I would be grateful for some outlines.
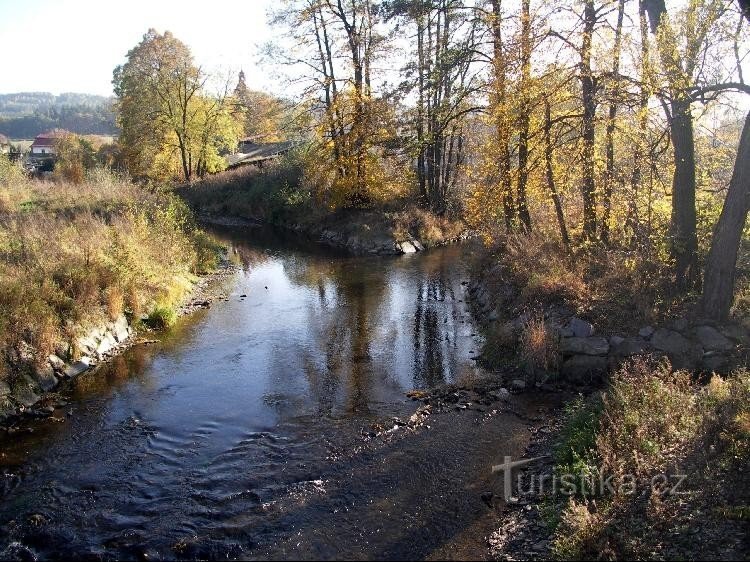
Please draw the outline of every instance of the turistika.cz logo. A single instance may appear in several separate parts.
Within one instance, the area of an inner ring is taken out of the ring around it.
[[[506,502],[527,495],[542,495],[546,494],[591,497],[598,497],[619,494],[631,495],[636,493],[638,481],[635,475],[625,474],[616,479],[613,475],[606,475],[603,470],[593,473],[559,473],[530,474],[525,479],[521,473],[516,474],[515,483],[513,476],[514,469],[518,469],[549,457],[547,456],[517,460],[505,455],[503,464],[492,466],[492,473],[503,472],[503,497]],[[662,474],[652,477],[650,483],[651,488],[673,495],[680,494],[682,485],[687,476],[683,474]]]

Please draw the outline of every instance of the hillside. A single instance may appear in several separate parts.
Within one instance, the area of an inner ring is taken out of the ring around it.
[[[0,133],[15,139],[27,139],[52,128],[63,128],[81,134],[92,134],[113,135],[117,133],[111,98],[91,94],[65,93],[58,95],[45,92],[23,92],[19,93],[0,94]]]

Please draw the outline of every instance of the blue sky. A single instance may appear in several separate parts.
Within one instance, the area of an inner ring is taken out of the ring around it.
[[[160,31],[169,30],[190,47],[198,64],[213,72],[223,73],[244,69],[249,87],[260,89],[278,89],[277,84],[260,65],[260,47],[272,38],[273,30],[267,26],[267,9],[278,4],[278,0],[202,0],[130,0],[123,2],[84,0],[0,0],[0,93],[24,91],[75,92],[110,95],[112,72],[115,66],[122,63],[128,50],[138,43],[148,28],[153,27]]]

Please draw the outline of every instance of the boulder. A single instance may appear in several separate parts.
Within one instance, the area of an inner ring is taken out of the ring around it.
[[[117,319],[112,325],[111,330],[116,340],[120,343],[122,343],[128,339],[130,335],[129,330],[129,326],[127,320],[125,316],[121,314]]]
[[[508,399],[510,395],[509,391],[505,388],[500,388],[499,390],[495,391],[489,393],[490,396],[496,400],[506,400]]]
[[[594,328],[591,323],[573,316],[570,320],[568,324],[568,328],[573,332],[574,337],[581,338],[587,338],[594,335]]]
[[[628,338],[623,338],[622,341],[617,344],[613,344],[612,349],[612,354],[622,358],[646,353],[652,350],[651,344],[639,337],[630,337]]]
[[[521,391],[525,389],[526,387],[526,383],[524,380],[520,379],[514,379],[511,383],[511,390],[516,391]]]
[[[113,349],[117,344],[115,338],[110,332],[106,332],[102,337],[99,342],[96,348],[96,353],[101,356],[107,353]]]
[[[25,375],[21,377],[13,384],[11,396],[17,403],[25,407],[30,407],[37,403],[41,398],[36,394],[37,389],[34,381]]]
[[[734,346],[729,339],[715,328],[705,325],[707,326],[700,326],[695,329],[695,336],[698,341],[706,351],[728,351],[732,350]]]
[[[66,365],[64,361],[58,356],[53,354],[48,357],[48,362],[52,367],[55,371],[60,372],[64,371]]]
[[[414,239],[414,240],[411,241],[412,245],[414,246],[417,251],[424,251],[425,248],[424,247],[420,241]]]
[[[70,378],[74,378],[86,371],[90,368],[90,362],[88,358],[84,358],[80,361],[76,362],[65,369],[64,373],[66,377]]]
[[[646,326],[642,328],[641,328],[638,333],[639,336],[645,339],[649,339],[655,332],[654,328],[650,326]]]
[[[84,353],[90,354],[95,352],[98,346],[99,340],[101,335],[99,330],[93,330],[84,336],[80,337],[75,341],[77,349]]]
[[[600,379],[607,371],[607,359],[601,356],[585,355],[575,355],[563,363],[561,370],[561,375],[568,381],[575,384],[586,384]]]
[[[739,325],[729,325],[721,328],[722,334],[737,343],[741,344],[746,345],[750,344],[750,335],[747,329]]]
[[[701,369],[706,372],[713,373],[719,373],[724,374],[729,371],[730,364],[729,360],[725,355],[717,353],[709,353],[702,358],[701,365]]]
[[[46,392],[50,391],[57,386],[58,380],[54,373],[54,368],[48,364],[34,372],[34,379],[41,389]]]
[[[404,241],[397,243],[397,248],[404,254],[408,254],[415,253],[419,250],[409,241]]]
[[[574,337],[570,338],[563,338],[561,341],[561,350],[564,355],[579,355],[602,356],[607,355],[610,349],[610,345],[606,338],[602,337]]]
[[[651,343],[656,350],[664,352],[669,358],[675,368],[680,369],[694,367],[702,355],[702,350],[697,343],[692,342],[676,331],[665,329],[659,329],[652,335]]]
[[[625,338],[621,336],[616,335],[612,335],[609,340],[610,346],[615,347],[619,345],[625,341]]]

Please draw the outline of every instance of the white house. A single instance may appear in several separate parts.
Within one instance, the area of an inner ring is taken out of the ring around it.
[[[54,130],[43,133],[37,136],[31,146],[31,155],[44,156],[48,155],[52,156],[56,154],[56,141],[69,133],[67,131],[60,129],[54,129]]]

